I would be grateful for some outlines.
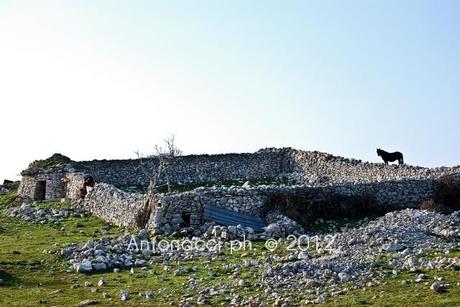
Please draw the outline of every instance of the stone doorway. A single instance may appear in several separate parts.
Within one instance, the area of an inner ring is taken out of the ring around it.
[[[44,181],[37,181],[35,187],[34,196],[34,200],[45,200],[46,192],[46,181],[42,180]]]

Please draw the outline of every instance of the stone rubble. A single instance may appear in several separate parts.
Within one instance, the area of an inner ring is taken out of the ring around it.
[[[416,271],[420,269],[439,269],[460,268],[460,258],[437,257],[433,259],[423,257],[424,253],[436,250],[446,254],[450,249],[460,247],[460,211],[445,215],[433,212],[409,209],[389,213],[361,227],[348,229],[333,234],[335,237],[330,252],[312,254],[309,260],[297,260],[289,262],[267,263],[262,276],[264,283],[268,286],[281,289],[306,288],[314,289],[314,293],[320,293],[326,296],[331,295],[333,291],[344,291],[342,285],[350,281],[354,287],[366,287],[380,283],[383,278],[394,272],[383,270],[376,270],[380,265],[381,257],[388,257],[386,265],[392,267],[395,272],[402,269],[412,271]],[[326,235],[320,235],[320,242],[326,239]],[[313,293],[311,299],[316,302]],[[422,281],[424,276],[417,276]],[[448,233],[448,237],[441,235]]]
[[[334,238],[332,244],[321,246],[318,250],[308,249],[285,255],[278,255],[276,250],[258,259],[242,259],[241,264],[224,264],[222,269],[230,273],[239,271],[242,267],[253,268],[255,272],[259,272],[259,284],[262,288],[275,293],[269,297],[281,305],[290,303],[288,297],[294,293],[307,293],[307,303],[327,303],[328,298],[344,294],[350,289],[371,287],[380,284],[385,277],[399,274],[402,270],[415,271],[419,270],[460,269],[460,259],[442,256],[451,250],[460,248],[460,210],[448,215],[427,211],[406,209],[388,213],[383,216],[356,226],[343,227],[338,231],[331,233],[312,233],[308,235],[317,235],[320,243]],[[95,241],[90,241],[83,246],[72,245],[61,252],[68,257],[68,263],[81,272],[97,270],[95,264],[104,262],[108,270],[115,267],[128,269],[137,267],[146,268],[151,264],[165,264],[165,270],[169,270],[169,262],[187,263],[198,257],[206,259],[216,254],[212,251],[204,250],[154,252],[126,250],[133,237],[126,235],[118,238],[105,238]],[[210,223],[202,239],[216,239],[227,247],[231,240],[243,235],[250,235],[251,231],[242,227],[221,227]],[[227,286],[218,286],[201,292],[194,302],[186,303],[206,304],[208,298],[218,295],[226,295],[228,290]],[[190,276],[189,283],[190,289],[195,289],[193,276],[196,269],[181,267],[172,271],[175,276]],[[249,304],[261,301],[257,298],[243,298],[237,295],[229,298],[231,306]],[[151,238],[146,230],[141,230],[133,239],[138,243]],[[250,281],[241,278],[235,280],[234,287],[243,288],[254,285]],[[437,281],[432,287],[433,292],[441,293],[449,290]],[[413,282],[427,282],[427,276],[419,273]],[[270,237],[264,232],[264,235],[256,234],[252,240],[262,240]],[[437,257],[425,257],[426,253],[439,252]],[[279,238],[277,242],[288,243],[288,239]],[[192,241],[201,240],[201,237],[191,237]],[[151,297],[145,292],[145,298]]]
[[[67,209],[61,208],[42,208],[35,205],[35,203],[28,203],[24,202],[21,206],[17,207],[11,207],[6,209],[6,214],[9,216],[23,219],[30,222],[39,223],[52,223],[57,222],[64,219],[72,217],[77,217],[81,218],[89,216],[89,212],[84,209],[80,205],[76,204]]]

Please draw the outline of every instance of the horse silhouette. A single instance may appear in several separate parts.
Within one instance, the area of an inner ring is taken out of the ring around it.
[[[386,165],[387,164],[390,162],[393,162],[397,160],[399,165],[404,164],[403,158],[403,154],[400,152],[394,152],[390,153],[385,151],[381,149],[377,149],[377,155],[381,157]]]

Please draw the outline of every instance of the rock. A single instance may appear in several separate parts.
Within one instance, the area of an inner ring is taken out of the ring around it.
[[[73,254],[74,250],[73,247],[70,247],[66,248],[62,250],[61,251],[61,255],[68,257],[69,257]]]
[[[146,229],[142,229],[141,231],[140,229],[138,236],[136,236],[140,239],[138,240],[149,240],[149,234],[147,230]]]
[[[300,260],[308,260],[309,258],[308,253],[304,252],[305,251],[300,251],[298,254],[297,258]]]
[[[395,252],[402,251],[406,249],[406,247],[400,244],[396,243],[392,243],[385,246],[385,250],[389,252]]]
[[[94,270],[97,271],[103,271],[107,270],[107,265],[103,262],[97,262],[92,264]]]
[[[418,282],[420,282],[426,279],[426,275],[422,273],[418,275],[417,276],[417,277],[415,281]]]
[[[102,277],[98,282],[98,286],[100,287],[105,286],[107,285],[107,281],[106,278]]]
[[[199,305],[203,305],[206,304],[206,297],[202,294],[200,294],[197,300],[197,304]]]
[[[120,293],[120,297],[121,301],[127,301],[129,298],[129,292],[125,290],[121,290]]]
[[[73,267],[75,268],[77,272],[83,273],[87,273],[92,272],[93,268],[93,267],[90,261],[87,260],[80,263],[78,263]]]
[[[5,187],[0,187],[0,195],[3,195],[8,193],[8,189],[4,188]]]
[[[144,292],[146,299],[152,299],[154,296],[153,292],[149,290],[148,290]]]
[[[317,304],[322,304],[326,302],[326,299],[324,295],[320,295],[315,299],[314,303]]]
[[[431,290],[437,293],[443,293],[447,291],[447,289],[444,285],[437,282],[434,282],[430,287]]]
[[[93,285],[91,281],[85,281],[84,284],[85,287],[91,287]]]
[[[349,281],[350,279],[349,275],[345,272],[340,272],[338,275],[339,278],[342,283]]]
[[[96,300],[92,300],[88,299],[83,301],[82,301],[75,305],[75,306],[79,307],[84,306],[95,305],[100,303]]]

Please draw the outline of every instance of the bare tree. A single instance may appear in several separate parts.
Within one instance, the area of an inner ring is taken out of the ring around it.
[[[140,162],[140,167],[143,172],[149,179],[149,185],[147,190],[147,194],[145,208],[143,211],[145,214],[138,218],[138,226],[145,225],[152,210],[152,205],[157,202],[156,196],[160,187],[165,185],[160,185],[162,177],[165,180],[168,192],[172,192],[171,185],[171,165],[174,158],[178,156],[182,155],[182,151],[176,146],[174,134],[171,137],[164,140],[164,146],[154,145],[154,154],[148,156],[148,160],[157,159],[159,165],[148,165],[148,162],[139,151],[135,152]]]

